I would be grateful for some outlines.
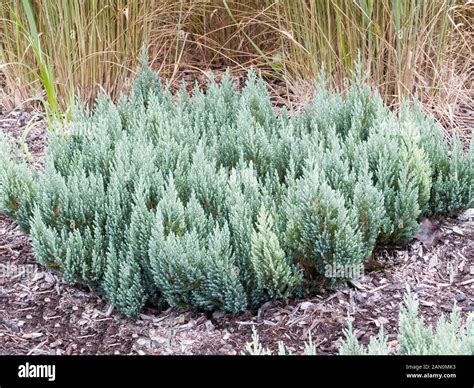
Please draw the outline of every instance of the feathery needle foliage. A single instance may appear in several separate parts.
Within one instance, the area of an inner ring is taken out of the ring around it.
[[[328,275],[335,282],[346,274],[329,274],[326,268],[358,266],[371,255],[376,243],[403,243],[415,236],[420,216],[458,211],[473,204],[473,147],[465,154],[458,139],[450,146],[443,138],[441,130],[416,107],[405,107],[399,118],[388,110],[378,95],[358,80],[345,98],[327,88],[321,80],[314,99],[302,112],[274,111],[263,81],[251,71],[241,93],[235,90],[229,73],[218,83],[211,79],[205,92],[196,88],[190,97],[183,89],[175,98],[148,67],[142,66],[131,92],[115,105],[107,96],[99,96],[92,111],[80,105],[65,133],[50,133],[43,172],[32,171],[4,135],[0,142],[0,208],[31,234],[36,258],[41,264],[64,273],[66,280],[93,285],[126,315],[136,315],[147,301],[171,306],[237,312],[269,300],[313,291],[320,278]]]

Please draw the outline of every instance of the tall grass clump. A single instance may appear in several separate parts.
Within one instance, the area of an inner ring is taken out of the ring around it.
[[[0,17],[0,59],[10,97],[5,99],[6,103],[21,102],[42,92],[41,62],[49,63],[58,101],[63,108],[69,106],[71,95],[79,88],[84,99],[90,101],[101,87],[112,97],[117,97],[120,91],[129,86],[139,49],[144,44],[148,46],[154,65],[163,76],[175,81],[184,70],[198,72],[230,66],[237,70],[253,65],[266,71],[266,75],[285,80],[290,88],[302,80],[313,79],[323,67],[342,91],[347,88],[346,79],[352,77],[354,64],[358,57],[386,103],[398,105],[403,98],[418,94],[429,108],[436,104],[438,112],[446,112],[447,123],[452,124],[452,106],[469,99],[469,72],[472,38],[467,0],[314,0],[294,1],[192,0],[188,1],[154,0],[132,1],[66,1],[1,0]],[[28,8],[31,8],[42,52],[40,57],[23,32],[32,33]]]
[[[99,84],[112,94],[124,86],[124,82],[130,75],[130,66],[134,66],[140,48],[147,37],[150,10],[152,2],[147,0],[138,2],[124,1],[59,1],[2,0],[0,11],[1,27],[0,59],[2,63],[8,89],[15,94],[17,104],[30,97],[42,97],[42,90],[46,89],[47,101],[50,105],[58,103],[64,108],[69,106],[76,87],[80,89],[83,97],[88,98],[97,91]],[[44,63],[48,64],[51,86],[55,88],[55,96],[50,95],[48,85],[43,82],[43,70]]]
[[[37,261],[51,269],[62,272],[68,281],[93,285],[126,315],[135,315],[147,301],[204,310],[220,309],[237,312],[269,300],[314,292],[324,276],[334,282],[351,276],[345,269],[358,268],[371,254],[376,244],[408,242],[417,232],[420,216],[455,212],[473,204],[474,169],[473,146],[466,154],[455,140],[452,146],[445,141],[440,128],[416,108],[405,107],[400,117],[388,110],[377,93],[372,92],[361,80],[354,83],[345,97],[331,90],[321,80],[313,100],[302,112],[274,111],[263,80],[250,71],[243,91],[236,91],[229,72],[220,83],[210,80],[205,93],[197,87],[190,97],[183,88],[175,97],[148,67],[142,69],[129,95],[123,95],[117,104],[103,94],[98,97],[92,110],[79,106],[65,134],[50,132],[44,171],[31,171],[13,146],[3,137],[0,158],[0,208],[31,235]]]
[[[5,96],[5,104],[9,106],[22,103],[32,98],[42,99],[44,90],[51,108],[57,101],[64,110],[71,106],[71,97],[79,89],[82,98],[90,102],[101,88],[114,98],[130,86],[140,48],[147,44],[153,60],[162,75],[173,79],[183,66],[192,69],[205,66],[246,66],[259,59],[255,49],[242,34],[245,33],[265,49],[264,38],[262,29],[256,22],[250,23],[246,20],[258,7],[258,2],[230,2],[231,18],[220,0],[162,1],[152,0],[132,1],[128,0],[82,1],[70,1],[0,0],[0,59],[1,69],[5,76],[8,96]],[[45,67],[49,79],[45,82]],[[50,92],[50,87],[55,89],[54,96]]]
[[[323,0],[293,1],[292,0],[275,2],[274,17],[278,22],[278,31],[291,39],[282,39],[282,54],[286,63],[285,68],[297,78],[310,78],[315,76],[323,64],[327,71],[334,76],[337,85],[344,85],[344,80],[349,75],[358,57],[362,59],[364,67],[369,74],[374,84],[378,86],[387,103],[399,103],[403,98],[417,93],[421,96],[433,96],[449,84],[449,74],[445,73],[446,68],[454,65],[459,72],[466,71],[465,63],[470,52],[468,40],[460,34],[459,28],[467,28],[466,20],[454,22],[455,17],[462,17],[466,12],[462,1],[450,0],[433,1],[415,0],[380,0]]]
[[[10,12],[14,18],[13,22],[17,29],[15,34],[18,39],[25,41],[31,49],[34,57],[38,64],[39,70],[30,67],[26,64],[24,65],[34,78],[39,81],[40,84],[44,89],[46,97],[41,96],[36,97],[42,102],[49,124],[54,120],[61,120],[62,116],[58,100],[58,95],[56,89],[56,85],[53,74],[50,60],[45,57],[41,47],[40,36],[38,32],[35,19],[32,8],[29,1],[23,0],[22,4],[27,21],[27,25],[24,24],[17,13],[10,7]]]

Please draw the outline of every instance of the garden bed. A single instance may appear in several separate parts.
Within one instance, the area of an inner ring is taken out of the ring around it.
[[[162,311],[147,307],[136,319],[130,319],[117,312],[96,293],[88,289],[66,284],[60,275],[50,273],[35,263],[28,236],[22,233],[11,219],[0,215],[0,265],[19,271],[17,277],[1,277],[0,282],[0,354],[236,354],[241,352],[251,337],[251,328],[255,326],[265,347],[275,349],[279,340],[283,341],[289,350],[300,352],[310,332],[319,354],[336,354],[348,312],[354,317],[354,327],[362,343],[367,343],[370,335],[378,332],[379,326],[383,324],[391,345],[395,348],[399,306],[407,282],[420,298],[420,309],[428,322],[434,321],[443,313],[448,313],[456,300],[463,317],[474,309],[474,212],[471,208],[456,218],[447,219],[430,231],[426,229],[428,236],[421,235],[405,248],[378,251],[367,265],[365,276],[337,290],[327,290],[309,299],[294,299],[264,304],[258,311],[235,314],[185,312],[169,309]],[[3,112],[0,122],[1,130],[17,139],[34,112]],[[28,143],[35,165],[40,166],[44,139],[44,127],[40,122],[28,135]],[[31,271],[32,276],[21,275],[24,270]]]

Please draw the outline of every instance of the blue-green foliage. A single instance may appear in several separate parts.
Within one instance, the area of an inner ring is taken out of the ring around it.
[[[36,185],[36,174],[28,168],[26,164],[21,158],[17,149],[13,149],[4,134],[0,132],[0,210],[17,220],[17,222],[25,231],[29,230],[30,217],[33,210],[37,190]]]
[[[33,172],[13,151],[5,138],[1,140],[0,171],[0,204],[4,212],[18,220],[20,226],[31,232],[35,253],[39,262],[63,273],[67,280],[89,284],[103,292],[107,299],[128,315],[135,315],[147,301],[179,307],[238,312],[273,298],[282,298],[310,289],[315,278],[323,274],[328,265],[357,265],[369,257],[377,243],[407,242],[417,231],[419,217],[424,214],[453,213],[473,203],[473,150],[464,153],[458,140],[451,146],[444,140],[440,130],[417,109],[405,107],[399,118],[385,107],[378,96],[360,82],[355,83],[346,97],[331,91],[321,81],[313,100],[299,113],[283,110],[276,115],[263,81],[251,71],[242,92],[236,91],[228,72],[218,84],[211,79],[205,93],[197,88],[190,97],[183,90],[174,97],[149,68],[143,68],[130,94],[115,104],[104,96],[99,96],[92,111],[79,107],[66,135],[50,135],[45,166],[41,173]]]

